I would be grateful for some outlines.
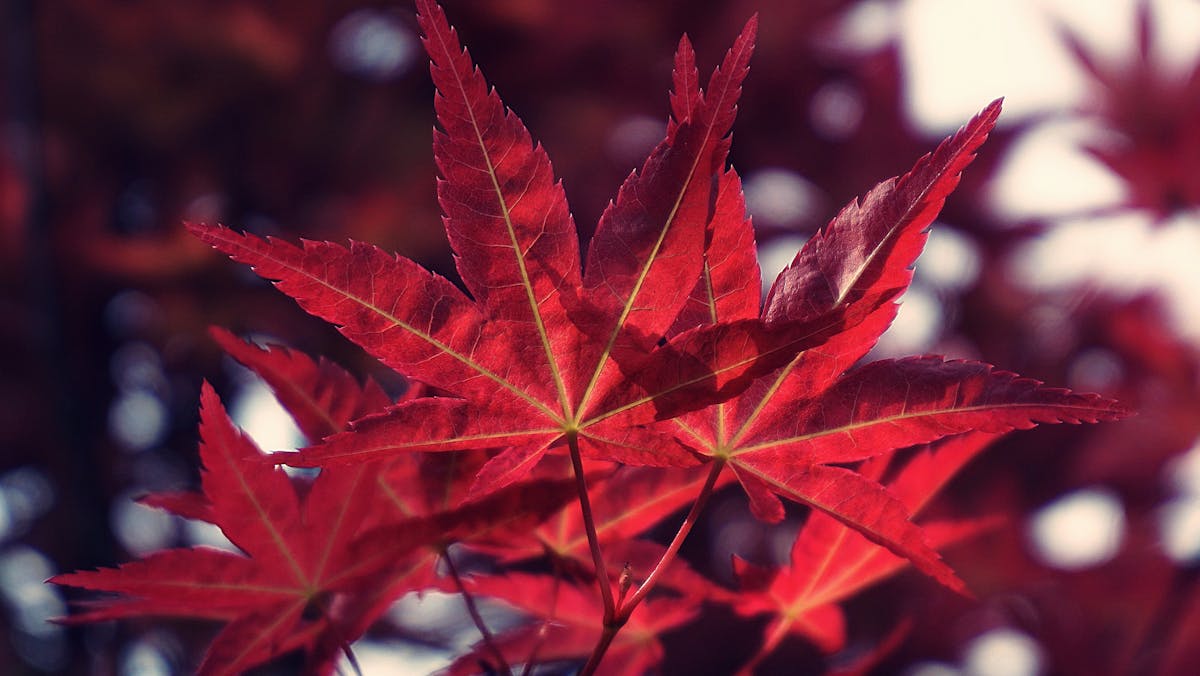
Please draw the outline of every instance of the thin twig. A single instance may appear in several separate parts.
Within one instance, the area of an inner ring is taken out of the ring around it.
[[[361,667],[352,649],[351,644],[347,639],[334,620],[326,597],[319,596],[311,600],[312,604],[326,624],[326,630],[332,634],[332,638],[336,640],[355,676],[362,676]],[[334,667],[337,674],[343,674],[342,667],[338,664]]]
[[[499,667],[502,673],[512,676],[512,672],[498,645],[479,612],[473,596],[467,591],[450,555],[448,549],[443,549],[442,557],[446,564],[451,577],[462,596],[469,614],[482,636],[484,643],[494,655],[498,662]]]

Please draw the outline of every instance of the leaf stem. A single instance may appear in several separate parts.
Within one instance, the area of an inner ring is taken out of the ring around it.
[[[623,621],[627,620],[633,611],[646,596],[675,558],[681,546],[695,524],[710,495],[725,464],[724,460],[719,459],[714,461],[706,481],[688,513],[666,551],[651,573],[619,610],[616,616]]]
[[[580,672],[580,676],[592,676],[596,670],[617,633],[627,622],[632,613],[658,581],[673,561],[686,538],[697,521],[700,514],[714,488],[725,463],[724,459],[719,459],[714,462],[707,478],[697,497],[673,539],[651,573],[628,600],[623,603],[610,619],[606,619],[603,632],[586,664]]]
[[[577,433],[571,431],[566,436],[576,483],[583,521],[595,569],[596,576],[600,589],[604,611],[604,625],[610,624],[616,615],[616,606],[602,553],[600,548],[586,483]]]
[[[611,644],[620,628],[620,625],[615,625],[606,623],[601,637],[594,648],[592,653],[588,661],[579,673],[579,676],[593,676],[607,650]]]
[[[334,620],[328,604],[328,599],[317,595],[310,602],[325,621],[327,629],[340,648],[355,676],[362,676],[361,668],[351,646],[351,642],[346,639]],[[340,665],[335,665],[335,672],[341,676],[342,672]]]
[[[480,613],[473,597],[466,588],[453,561],[448,548],[443,548],[442,557],[446,564],[448,571],[463,599],[464,603],[473,622],[480,632],[485,644],[497,660],[498,665],[502,673],[512,676],[511,668],[508,664],[494,637],[488,628]]]

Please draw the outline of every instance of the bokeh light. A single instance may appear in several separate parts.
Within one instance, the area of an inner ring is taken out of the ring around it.
[[[393,13],[372,9],[359,9],[348,14],[335,25],[330,37],[330,51],[335,64],[347,72],[362,78],[375,81],[385,81],[394,79],[403,73],[412,65],[418,49],[417,41],[409,29]]]
[[[1158,522],[1163,549],[1170,558],[1182,564],[1190,565],[1200,559],[1200,442],[1176,458],[1165,468],[1166,484],[1175,492],[1160,509]]]
[[[13,632],[10,637],[17,652],[26,663],[43,670],[52,671],[62,668],[67,659],[67,646],[64,628],[48,620],[66,615],[67,609],[58,589],[43,582],[55,573],[52,562],[42,553],[30,547],[17,545],[0,551],[0,590],[12,620]]]
[[[798,173],[782,168],[763,168],[749,173],[742,182],[748,211],[753,216],[755,227],[775,227],[802,231],[813,226],[823,204],[823,199],[818,188]]]
[[[975,638],[967,645],[963,659],[963,676],[1037,676],[1042,673],[1042,660],[1041,651],[1037,643],[1025,633],[1006,628],[998,628],[987,632]]]
[[[177,522],[178,518],[162,510],[142,505],[134,500],[148,491],[132,490],[113,502],[110,524],[117,538],[124,548],[132,554],[143,555],[172,546],[177,532]]]
[[[268,386],[259,380],[251,379],[243,382],[237,392],[229,409],[229,414],[234,423],[253,439],[262,451],[275,451],[294,450],[304,444],[304,437],[287,411],[281,406]]]
[[[1035,513],[1029,521],[1029,535],[1034,553],[1049,566],[1065,570],[1077,570],[1095,567],[1111,559],[1117,552],[1123,540],[1125,528],[1124,510],[1118,497],[1104,489],[1082,489],[1058,498]]]

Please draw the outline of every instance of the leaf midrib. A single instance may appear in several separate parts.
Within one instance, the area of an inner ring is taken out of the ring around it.
[[[942,170],[937,172],[937,177],[926,185],[888,232],[872,250],[852,276],[853,281],[840,291],[833,305],[827,312],[835,312],[843,306],[848,295],[858,284],[866,270],[875,260],[885,244],[892,240],[894,235],[911,222],[914,213],[924,205],[930,192],[945,176]],[[745,434],[757,418],[768,405],[785,378],[798,362],[800,355],[796,356],[777,377],[775,381],[748,416],[734,436],[732,442],[736,444]],[[941,165],[949,168],[966,152],[973,152],[967,148],[978,147],[978,144],[965,143]],[[898,179],[895,189],[900,187]],[[930,155],[931,163],[935,155]],[[890,299],[883,299],[885,304]]]
[[[876,558],[879,552],[890,552],[883,546],[866,541],[871,548],[863,551],[862,555],[837,571],[831,571],[829,567],[838,559],[847,536],[852,532],[861,537],[859,533],[841,523],[837,523],[839,531],[834,544],[826,549],[826,553],[819,565],[812,571],[800,598],[792,600],[788,607],[800,612],[835,602],[874,582],[873,578],[852,582],[853,577]]]
[[[232,243],[256,257],[264,256],[277,265],[293,273],[325,288],[344,298],[356,303],[397,327],[423,340],[441,352],[470,368],[545,414],[556,423],[561,423],[562,419],[542,402],[522,390],[477,362],[460,353],[431,335],[418,329],[368,300],[343,288],[337,286],[306,270],[269,253],[258,252],[239,242]]]
[[[853,282],[841,290],[833,306],[834,310],[844,303],[846,297],[855,287],[861,279],[866,270],[874,261],[886,243],[892,240],[893,236],[911,222],[913,215],[926,205],[926,201],[932,189],[946,179],[945,170],[953,166],[965,151],[969,153],[979,146],[975,143],[968,143],[964,140],[963,144],[943,162],[935,173],[935,179],[927,183],[905,210],[902,215],[888,231],[886,236],[879,241],[853,275]],[[900,189],[903,175],[894,184],[893,189]],[[936,154],[936,150],[929,157],[931,165]]]
[[[626,301],[602,352],[588,384],[581,398],[576,413],[585,411],[587,406],[617,340],[633,307],[637,297],[652,267],[658,260],[658,254],[674,223],[675,217],[692,182],[701,159],[706,156],[705,149],[709,145],[717,117],[716,112],[720,110],[729,92],[728,85],[720,93],[718,101],[710,108],[713,112],[708,121],[695,157],[688,171],[685,182],[679,191],[664,224],[645,264],[640,271],[632,291]],[[588,423],[584,423],[581,427],[618,412],[623,409],[592,418]],[[746,49],[743,45],[739,54]]]
[[[223,455],[231,467],[246,498],[250,501],[260,521],[267,530],[278,550],[291,567],[298,583],[305,588],[311,584],[308,576],[292,551],[287,541],[275,526],[274,522],[268,517],[268,513],[247,481],[244,473],[238,470],[235,460],[226,448]]]
[[[953,408],[942,408],[869,419],[801,435],[768,441],[739,448],[733,452],[734,456],[768,449],[777,446],[807,441],[817,438],[834,434],[847,433],[873,426],[892,424],[927,417],[976,413],[1000,410],[1018,410],[1022,408],[1051,408],[1057,410],[1074,410],[1094,412],[1098,410],[1093,406],[1066,404],[1050,404],[1043,402],[998,402],[1000,403],[979,404]],[[1015,425],[1004,423],[1005,428],[1015,429]]]
[[[326,436],[341,431],[341,427],[329,410],[319,404],[317,400],[309,394],[309,390],[299,385],[292,379],[280,373],[279,385],[293,397],[300,400],[303,405],[319,418],[326,427]],[[320,363],[316,365],[316,374],[320,375]],[[309,442],[320,441],[316,439]],[[274,387],[278,391],[280,387]],[[287,358],[291,359],[290,353]]]
[[[354,458],[360,456],[368,456],[385,452],[399,450],[419,449],[430,446],[442,449],[446,444],[448,439],[438,438],[416,442],[388,442],[375,446],[356,445],[353,450],[339,450],[336,454],[337,459]],[[556,435],[561,433],[562,429],[558,427],[545,427],[483,434],[467,435],[455,435],[452,439],[454,443],[468,443],[474,441],[485,442],[500,438],[511,438],[517,436],[535,436],[552,434]],[[487,448],[486,444],[481,444],[479,448]]]
[[[265,640],[271,638],[274,631],[305,605],[307,601],[299,601],[281,609],[272,622],[255,633],[255,639],[246,643],[229,666],[249,666],[240,664]]]
[[[260,584],[252,584],[225,582],[217,582],[199,581],[190,579],[177,581],[148,580],[139,584],[136,591],[129,592],[133,596],[145,596],[145,591],[152,589],[162,589],[200,591],[224,591],[250,593],[258,593],[285,596],[304,596],[303,590],[298,587],[277,587]]]
[[[510,207],[506,200],[474,109],[458,70],[452,64],[447,68],[452,74],[470,118],[470,123],[485,163],[487,172],[501,210],[507,233],[536,329],[551,372],[562,412],[562,419],[571,419],[572,415],[567,396],[565,382],[561,374],[548,334],[526,265],[524,252],[521,247],[512,221]],[[453,61],[453,57],[443,35],[438,31],[438,39],[442,52]]]
[[[314,572],[314,580],[322,580],[325,576],[327,566],[333,554],[334,546],[341,539],[337,536],[346,525],[345,519],[353,500],[358,499],[359,487],[364,477],[366,465],[361,463],[353,470],[357,472],[354,477],[350,494],[337,502],[337,512],[333,519],[332,526],[325,535],[324,542]],[[315,489],[319,484],[314,484]],[[307,529],[306,532],[313,532]]]

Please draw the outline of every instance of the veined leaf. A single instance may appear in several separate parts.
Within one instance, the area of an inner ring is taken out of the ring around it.
[[[367,245],[305,242],[301,246],[234,233],[222,227],[192,225],[196,235],[272,280],[310,312],[339,325],[343,333],[404,375],[460,397],[464,403],[408,401],[381,418],[364,420],[355,430],[287,458],[292,465],[324,465],[375,460],[409,450],[505,449],[479,474],[476,497],[526,476],[548,446],[575,435],[592,456],[636,465],[695,465],[695,457],[672,440],[671,431],[639,426],[653,418],[654,399],[667,392],[677,396],[710,387],[690,367],[675,369],[682,380],[653,383],[653,389],[627,387],[627,371],[641,365],[674,322],[700,274],[707,227],[725,159],[727,139],[754,38],[756,21],[751,20],[711,79],[705,95],[630,177],[604,215],[589,248],[587,270],[580,272],[573,227],[545,156],[472,66],[437,5],[422,1],[417,4],[438,92],[435,150],[440,170],[439,197],[447,213],[446,226],[471,298],[409,261],[387,255]],[[756,361],[742,352],[735,359]]]
[[[372,502],[365,467],[342,468],[322,473],[302,499],[283,471],[264,461],[259,451],[229,420],[214,391],[206,384],[202,393],[201,450],[204,495],[211,506],[212,520],[247,556],[202,548],[169,550],[117,568],[55,576],[53,583],[133,596],[133,600],[103,605],[72,620],[87,621],[137,615],[174,615],[226,620],[229,624],[214,640],[199,671],[206,674],[235,674],[296,648],[305,648],[319,661],[340,646],[323,644],[318,638],[334,634],[343,642],[357,637],[349,625],[365,626],[363,617],[343,614],[343,606],[333,607],[330,600],[339,595],[350,596],[372,589],[391,577],[393,567],[408,552],[438,537],[436,529],[414,523],[384,556],[360,557],[349,545],[360,523],[355,513]]]
[[[744,589],[753,592],[741,595],[733,602],[735,610],[744,615],[768,613],[774,616],[764,631],[764,641],[753,662],[762,659],[790,635],[803,636],[829,654],[842,649],[846,643],[844,614],[837,604],[866,587],[876,583],[904,569],[909,563],[826,514],[817,512],[809,516],[791,548],[790,565],[778,570],[767,570],[735,557],[734,565]],[[970,432],[923,448],[910,457],[886,487],[915,516],[961,467],[993,441],[996,435]],[[976,535],[996,523],[988,519],[966,519],[921,524],[930,547],[938,550]],[[864,477],[880,482],[889,463],[886,457],[876,457],[858,468]]]
[[[996,101],[902,177],[881,183],[860,202],[851,204],[809,242],[777,279],[762,310],[766,325],[793,322],[829,333],[818,346],[811,346],[776,373],[760,379],[733,400],[675,418],[681,440],[714,459],[729,464],[749,496],[752,509],[759,518],[775,522],[784,516],[777,495],[813,507],[914,563],[916,567],[951,588],[964,592],[962,583],[927,544],[921,529],[910,522],[908,511],[879,484],[836,464],[858,461],[901,448],[976,429],[994,432],[1028,428],[1040,422],[1091,422],[1121,417],[1127,410],[1112,401],[1051,388],[974,363],[950,362],[934,357],[877,363],[846,373],[873,345],[895,315],[895,301],[911,281],[911,267],[925,242],[927,229],[994,123],[1001,105]],[[711,297],[748,292],[735,283],[714,285]],[[721,307],[712,300],[713,331],[722,325]]]

